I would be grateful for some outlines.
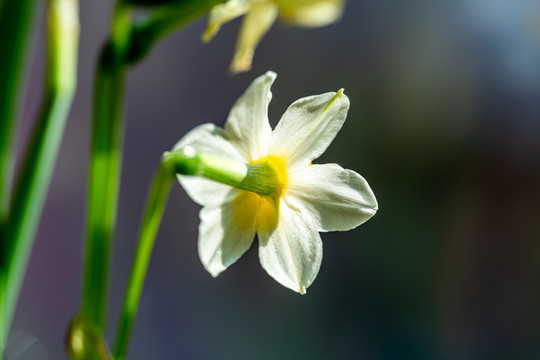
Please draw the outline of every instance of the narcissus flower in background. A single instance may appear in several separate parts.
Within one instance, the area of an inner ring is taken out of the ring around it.
[[[235,52],[231,66],[232,72],[240,72],[250,70],[254,51],[261,39],[273,24],[277,17],[290,24],[306,27],[318,27],[330,24],[338,20],[342,14],[345,0],[229,0],[221,4],[214,6],[210,13],[207,28],[203,35],[203,41],[208,42],[219,30],[221,25],[241,15],[245,15],[237,42]]]
[[[211,124],[199,125],[177,143],[172,153],[181,154],[186,160],[182,173],[191,175],[178,175],[178,179],[190,197],[201,206],[198,249],[201,260],[207,270],[215,277],[236,261],[251,245],[257,234],[261,266],[279,283],[297,292],[304,293],[314,280],[320,268],[322,257],[322,244],[319,232],[350,230],[365,222],[375,214],[378,205],[374,195],[366,181],[357,173],[334,164],[312,164],[328,147],[344,123],[349,106],[349,100],[342,90],[298,99],[288,108],[274,130],[270,128],[267,112],[271,96],[270,88],[276,77],[276,73],[268,72],[255,80],[233,106],[223,129]]]

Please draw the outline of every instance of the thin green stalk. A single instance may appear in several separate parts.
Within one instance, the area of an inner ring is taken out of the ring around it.
[[[145,211],[140,230],[137,247],[134,257],[129,282],[127,288],[121,313],[118,324],[114,350],[114,355],[116,360],[122,360],[125,358],[131,331],[145,277],[149,261],[159,226],[165,207],[170,188],[170,184],[175,178],[172,165],[169,161],[164,161],[157,170],[148,197]]]
[[[90,168],[88,197],[87,234],[85,269],[85,274],[82,297],[81,313],[93,322],[101,331],[104,327],[106,298],[107,294],[109,253],[111,239],[116,215],[120,157],[121,153],[122,119],[121,114],[124,79],[124,70],[107,71],[101,60],[98,66],[95,89],[95,104]]]
[[[40,1],[36,0],[24,0],[10,1],[4,0],[0,9],[0,33],[2,37],[0,44],[0,177],[0,239],[2,244],[7,242],[2,234],[2,229],[7,220],[12,188],[14,157],[14,148],[17,113],[20,103],[19,98],[24,89],[27,51],[31,43],[32,31],[35,17]]]
[[[123,126],[123,98],[125,67],[124,58],[129,42],[130,24],[127,9],[119,5],[116,9],[111,39],[103,48],[98,64],[95,84],[91,155],[89,179],[87,225],[87,238],[84,281],[82,295],[81,316],[94,324],[100,333],[104,331],[105,313],[107,296],[110,243],[112,239],[116,218],[122,148]]]
[[[40,115],[25,154],[25,159],[18,180],[9,214],[9,219],[4,228],[5,242],[3,243],[4,257],[0,287],[0,297],[1,329],[0,350],[6,340],[20,288],[22,282],[46,195],[50,182],[64,130],[67,117],[76,87],[76,73],[78,38],[78,4],[76,0],[50,0],[48,13],[47,62],[47,74],[45,84],[45,97]]]

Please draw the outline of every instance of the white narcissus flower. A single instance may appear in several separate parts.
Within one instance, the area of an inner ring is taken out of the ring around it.
[[[257,233],[258,238],[260,263],[269,275],[286,287],[303,294],[317,276],[322,258],[322,244],[319,232],[351,230],[375,215],[378,206],[374,194],[365,180],[357,173],[334,164],[312,164],[328,147],[344,123],[349,106],[349,100],[342,90],[298,99],[289,107],[274,130],[270,128],[267,112],[271,96],[270,88],[276,77],[276,73],[268,72],[255,80],[234,105],[223,129],[210,124],[199,125],[177,143],[172,153],[187,153],[195,167],[186,173],[200,176],[178,175],[178,179],[190,197],[201,206],[198,249],[201,260],[207,270],[215,277],[236,261],[251,245]]]
[[[245,15],[237,42],[235,52],[231,66],[232,72],[242,72],[250,69],[255,48],[262,38],[272,25],[278,16],[287,23],[305,27],[320,27],[337,21],[342,15],[345,0],[229,0],[213,7],[210,13],[207,28],[202,37],[205,42],[210,41],[224,23],[228,22],[237,17]]]

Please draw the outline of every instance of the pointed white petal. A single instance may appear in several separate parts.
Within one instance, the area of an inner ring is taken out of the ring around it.
[[[246,161],[228,140],[226,140],[222,129],[212,124],[204,124],[195,128],[189,132],[174,146],[173,151],[187,146],[191,146],[198,151],[219,156],[231,160],[242,162]],[[230,194],[231,187],[220,183],[195,176],[188,176],[178,175],[177,178],[188,194],[194,201],[200,205],[222,204]]]
[[[274,3],[270,1],[262,1],[260,2],[254,2],[248,13],[243,20],[236,46],[235,53],[231,66],[231,72],[236,73],[250,70],[253,56],[256,47],[262,38],[270,28],[275,21],[278,14],[278,6]]]
[[[336,164],[327,164],[323,165],[312,165],[288,175],[288,184],[285,196],[287,204],[300,210],[306,222],[311,226],[319,231],[339,231],[350,230],[365,222],[375,214],[378,208],[376,199],[366,180],[357,173],[351,170],[345,169]]]
[[[205,42],[209,42],[220,29],[221,25],[232,20],[237,17],[246,14],[249,10],[250,6],[249,1],[243,0],[230,0],[224,3],[216,5],[211,9],[208,20],[208,24],[206,29],[202,36],[202,40]]]
[[[349,98],[341,90],[336,93],[328,93],[302,98],[291,104],[284,114],[273,132],[271,150],[272,155],[285,157],[290,170],[306,166],[324,152],[333,140],[345,121],[349,105]]]
[[[243,195],[247,192],[234,189],[231,190],[232,200],[220,206],[206,206],[200,212],[199,239],[198,246],[200,259],[207,271],[215,277],[232,264],[248,250],[255,237],[255,219],[254,214],[249,213],[251,207],[246,203],[246,199]]]
[[[302,294],[304,294],[315,278],[319,270],[322,259],[322,242],[318,232],[309,226],[304,220],[301,213],[288,207],[286,203],[281,201],[279,212],[279,220],[274,231],[263,231],[258,233],[259,239],[259,255],[261,264],[268,274],[284,286]]]
[[[337,21],[342,16],[344,5],[344,0],[274,0],[278,5],[280,9],[280,17],[286,21],[296,25],[308,27],[317,27],[327,25]]]
[[[272,96],[270,88],[276,77],[276,73],[268,72],[253,81],[252,83],[244,93],[236,102],[232,108],[225,125],[225,130],[227,138],[244,157],[247,161],[256,160],[263,156],[267,156],[271,134],[271,129],[268,119],[268,106]]]

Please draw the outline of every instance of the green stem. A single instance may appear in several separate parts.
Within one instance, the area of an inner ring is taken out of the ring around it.
[[[82,297],[81,313],[93,322],[101,331],[104,327],[106,298],[107,294],[107,280],[110,244],[116,216],[120,156],[121,152],[122,120],[121,114],[124,79],[124,69],[119,69],[112,71],[106,70],[104,55],[98,66],[95,89],[94,120],[92,130],[92,143],[89,178],[85,274]]]
[[[110,244],[115,226],[122,150],[123,122],[122,112],[123,104],[124,75],[125,71],[124,58],[128,45],[130,26],[127,8],[117,7],[113,23],[113,30],[110,41],[103,48],[98,64],[95,84],[91,155],[89,179],[87,225],[87,238],[84,281],[82,295],[81,314],[84,318],[93,323],[100,333],[104,329],[108,282],[108,275]]]
[[[171,162],[163,160],[155,175],[149,194],[139,236],[135,255],[118,326],[115,342],[114,353],[116,360],[123,360],[126,355],[130,335],[149,261],[158,229],[165,207],[171,183],[175,178]]]
[[[45,85],[45,97],[41,112],[26,152],[25,159],[18,180],[10,210],[9,219],[4,228],[6,240],[3,244],[2,280],[0,284],[0,296],[1,330],[0,349],[3,348],[14,312],[18,295],[30,253],[54,167],[64,130],[67,117],[76,87],[76,73],[78,38],[78,5],[76,0],[51,0],[48,13],[47,75]]]
[[[1,233],[4,225],[6,224],[11,196],[12,188],[14,157],[14,151],[13,147],[15,138],[17,111],[19,107],[19,97],[23,91],[25,82],[26,54],[31,43],[32,29],[37,8],[41,2],[36,0],[19,0],[15,1],[2,1],[0,8],[0,34],[3,34],[0,43],[0,177],[0,243],[8,242]]]

